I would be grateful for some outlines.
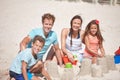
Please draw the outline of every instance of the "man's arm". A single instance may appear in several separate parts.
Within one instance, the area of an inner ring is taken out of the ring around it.
[[[20,43],[20,51],[21,51],[25,49],[27,45],[31,40],[30,36],[26,36]]]
[[[60,49],[58,44],[57,44],[52,47],[54,47],[56,56],[60,66],[62,66],[62,58]]]

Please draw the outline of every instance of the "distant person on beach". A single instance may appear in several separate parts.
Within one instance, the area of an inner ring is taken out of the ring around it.
[[[74,62],[74,56],[76,56],[79,63],[80,61],[81,63],[83,56],[83,48],[82,44],[83,46],[82,41],[82,36],[84,32],[81,28],[82,23],[82,19],[81,16],[77,15],[76,15],[71,19],[70,24],[70,28],[63,28],[61,34],[61,47],[63,54],[67,56],[70,62]]]
[[[15,59],[10,67],[10,72],[9,70],[10,78],[13,80],[15,79],[16,80],[38,80],[40,79],[36,76],[35,76],[31,73],[35,64],[37,63],[37,55],[40,50],[41,52],[42,47],[43,48],[45,41],[41,36],[35,36],[33,40],[32,41],[32,46],[31,48],[27,48],[18,53]],[[43,64],[41,61],[41,66],[42,64],[41,68],[39,68],[45,77],[49,80],[51,80],[50,76],[49,75],[45,70],[43,66]],[[31,77],[28,76],[32,75],[31,76]]]
[[[92,62],[93,64],[97,62],[97,58],[100,57],[104,57],[105,53],[103,46],[103,38],[100,31],[99,25],[99,21],[97,20],[93,20],[89,22],[85,30],[84,36],[83,37],[83,41],[85,44],[85,48],[84,57],[87,58],[91,58],[92,60]],[[100,54],[99,52],[100,49]]]
[[[46,60],[52,60],[53,56],[55,55],[57,58],[59,65],[62,66],[62,59],[61,55],[58,41],[57,36],[57,34],[53,31],[52,30],[53,24],[54,26],[55,19],[54,15],[53,15],[49,13],[45,13],[42,17],[42,24],[43,26],[39,28],[34,29],[31,31],[29,33],[21,42],[20,45],[20,49],[21,51],[28,47],[31,47],[31,40],[37,35],[38,35],[42,36],[45,40],[45,44],[42,49],[37,55],[37,57],[41,62],[42,60],[44,55],[47,51],[49,48],[50,47],[51,47],[48,53]],[[41,63],[39,63],[39,60],[37,64],[34,68],[34,71],[32,72],[37,72],[40,70],[37,70]],[[52,48],[51,46],[52,44]]]

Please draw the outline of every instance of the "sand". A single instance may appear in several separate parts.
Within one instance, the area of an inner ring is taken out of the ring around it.
[[[104,38],[104,46],[106,54],[107,55],[114,55],[114,53],[118,48],[120,45],[120,36],[119,38],[120,32],[120,7],[119,5],[112,6],[107,4],[100,5],[102,4],[95,4],[83,2],[84,1],[78,2],[69,2],[65,1],[59,2],[61,1],[47,0],[28,0],[30,1],[24,0],[17,1],[15,0],[1,0],[0,3],[0,48],[0,53],[1,51],[0,58],[0,80],[6,80],[7,76],[8,78],[7,72],[8,68],[9,68],[12,61],[17,54],[19,50],[19,44],[22,39],[28,34],[31,29],[41,26],[41,17],[44,13],[48,13],[49,12],[55,15],[56,16],[56,20],[53,28],[56,32],[57,33],[59,42],[60,42],[60,35],[62,28],[66,27],[70,27],[70,21],[73,16],[77,14],[81,15],[83,19],[82,29],[84,30],[88,22],[93,19],[98,19],[100,22],[100,27],[102,34]],[[80,80],[120,80],[120,73],[118,69],[117,70],[113,70],[106,74],[101,78],[94,78],[89,75],[83,76],[81,76]],[[120,66],[118,64],[117,66],[120,70]]]

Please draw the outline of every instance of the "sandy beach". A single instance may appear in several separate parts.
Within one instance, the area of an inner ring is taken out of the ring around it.
[[[0,80],[6,80],[8,76],[7,73],[8,70],[12,61],[17,54],[19,50],[19,44],[22,39],[28,34],[31,29],[41,26],[41,17],[44,13],[48,13],[49,12],[55,15],[56,19],[53,29],[57,32],[59,43],[60,41],[60,37],[62,28],[66,27],[70,27],[70,21],[73,16],[79,14],[77,15],[81,15],[83,19],[82,29],[84,30],[88,22],[92,20],[93,19],[98,19],[100,22],[100,26],[101,32],[104,38],[104,47],[106,55],[114,55],[114,52],[119,48],[120,44],[120,36],[119,38],[120,32],[120,5],[116,5],[114,6],[106,4],[100,5],[102,4],[94,4],[81,1],[82,2],[71,2],[63,1],[45,0],[28,0],[30,1],[24,0],[1,0],[0,3],[0,54]],[[120,80],[120,70],[117,69],[117,70],[110,71],[101,78],[93,78],[90,76],[89,75],[85,76],[81,76],[80,80]],[[120,69],[120,66],[117,67]]]

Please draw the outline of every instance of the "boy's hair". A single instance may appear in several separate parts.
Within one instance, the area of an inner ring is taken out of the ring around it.
[[[45,40],[42,36],[36,35],[33,40],[33,45],[38,39],[38,41],[43,43],[43,46],[45,44]]]
[[[55,16],[54,15],[49,13],[45,13],[42,17],[42,22],[43,24],[45,19],[52,20],[54,24],[55,18]]]

